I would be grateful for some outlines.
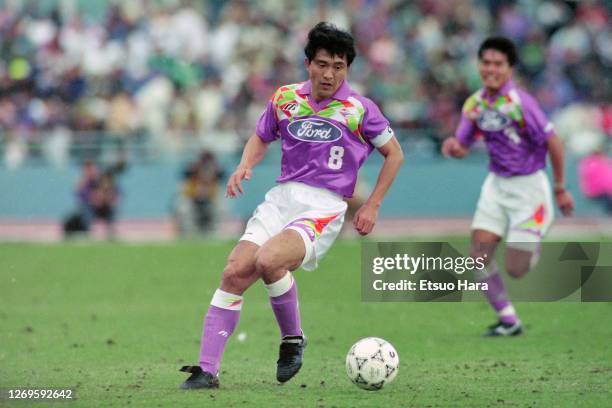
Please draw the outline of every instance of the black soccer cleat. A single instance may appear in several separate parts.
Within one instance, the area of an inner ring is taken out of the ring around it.
[[[281,383],[286,382],[296,375],[302,366],[304,349],[307,344],[307,340],[305,336],[285,336],[281,342],[279,352],[279,358],[277,362],[277,380]]]
[[[522,334],[522,327],[521,322],[517,320],[514,324],[510,323],[504,323],[500,321],[490,326],[485,334],[486,337],[494,337],[513,336],[517,336]]]
[[[180,388],[183,389],[203,389],[201,388],[212,389],[219,388],[219,380],[218,376],[202,370],[201,366],[183,366],[179,371],[192,373],[186,381],[181,384]]]

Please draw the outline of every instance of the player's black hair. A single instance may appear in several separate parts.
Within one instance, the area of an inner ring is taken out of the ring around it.
[[[479,48],[478,53],[478,58],[481,59],[483,54],[486,50],[492,49],[500,52],[506,55],[508,62],[510,66],[514,66],[518,61],[518,57],[516,47],[514,43],[509,38],[500,36],[492,36],[494,37],[489,37],[482,42]]]
[[[308,35],[308,41],[304,50],[306,57],[309,62],[313,60],[318,50],[323,49],[330,53],[333,56],[346,57],[347,65],[350,66],[356,56],[356,52],[353,37],[346,31],[340,29],[334,25],[326,22],[320,22],[312,28]]]

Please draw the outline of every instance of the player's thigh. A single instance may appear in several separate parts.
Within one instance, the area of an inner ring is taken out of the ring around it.
[[[297,269],[301,264],[304,258],[306,251],[303,239],[297,231],[290,229],[286,229],[281,232],[270,239],[257,251],[255,259],[255,265],[258,272],[266,284],[271,283],[281,278],[286,271],[291,271]]]
[[[221,290],[231,293],[240,295],[259,278],[255,266],[255,257],[257,252],[260,248],[260,246],[250,241],[240,240],[229,255],[223,274],[221,285]]]

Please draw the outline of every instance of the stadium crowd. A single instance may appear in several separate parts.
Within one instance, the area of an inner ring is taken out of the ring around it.
[[[27,156],[48,149],[59,160],[65,159],[69,146],[92,142],[92,134],[115,140],[146,140],[173,151],[190,140],[217,150],[231,151],[240,147],[276,86],[304,78],[302,44],[309,28],[318,20],[327,20],[351,29],[356,38],[359,55],[351,69],[350,84],[377,102],[402,136],[418,135],[424,127],[429,138],[440,139],[453,133],[463,101],[479,84],[474,51],[484,36],[496,32],[511,37],[520,48],[519,78],[535,94],[546,112],[554,117],[562,136],[580,137],[579,143],[569,143],[584,155],[602,148],[612,133],[612,35],[609,6],[600,1],[419,0],[410,2],[395,0],[306,0],[302,2],[264,1],[148,1],[109,2],[104,13],[95,15],[73,5],[77,2],[58,2],[58,8],[45,9],[39,2],[7,3],[0,7],[0,136],[4,142],[5,163],[16,166]]]

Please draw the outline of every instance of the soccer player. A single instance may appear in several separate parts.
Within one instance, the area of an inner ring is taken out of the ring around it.
[[[570,215],[574,207],[573,199],[565,185],[563,148],[561,140],[533,97],[512,82],[513,67],[517,61],[517,52],[511,40],[503,37],[490,37],[481,44],[478,53],[478,65],[483,87],[466,100],[455,136],[445,140],[442,147],[442,154],[462,159],[479,135],[483,137],[490,158],[489,173],[484,182],[472,224],[471,257],[486,256],[486,267],[476,272],[476,279],[487,283],[486,297],[498,315],[498,320],[485,334],[491,336],[510,336],[522,334],[522,326],[515,309],[509,299],[493,255],[498,244],[505,235],[507,243],[505,269],[513,278],[520,278],[536,264],[539,257],[540,242],[553,221],[554,213],[550,184],[544,171],[547,152],[553,168],[554,180],[553,192],[558,206],[563,215]]]
[[[305,49],[305,65],[310,79],[305,82],[282,86],[273,95],[257,124],[255,134],[250,137],[244,149],[241,161],[227,183],[226,194],[232,198],[243,192],[242,180],[250,180],[253,168],[263,159],[270,143],[279,138],[282,144],[282,170],[276,186],[267,192],[264,202],[257,207],[238,243],[230,254],[218,289],[214,294],[203,324],[199,366],[184,366],[181,370],[192,374],[182,385],[183,389],[219,387],[219,366],[226,343],[237,325],[243,302],[243,293],[259,279],[263,281],[270,297],[270,302],[280,329],[281,342],[277,367],[277,380],[282,383],[292,378],[301,368],[306,339],[301,325],[296,282],[291,272],[301,266],[304,270],[314,270],[339,233],[347,206],[343,198],[352,196],[359,168],[375,147],[385,158],[374,189],[368,199],[355,215],[353,225],[361,235],[371,233],[377,218],[378,210],[403,161],[403,153],[388,122],[374,103],[351,89],[345,77],[356,54],[352,35],[322,21],[310,31]]]

